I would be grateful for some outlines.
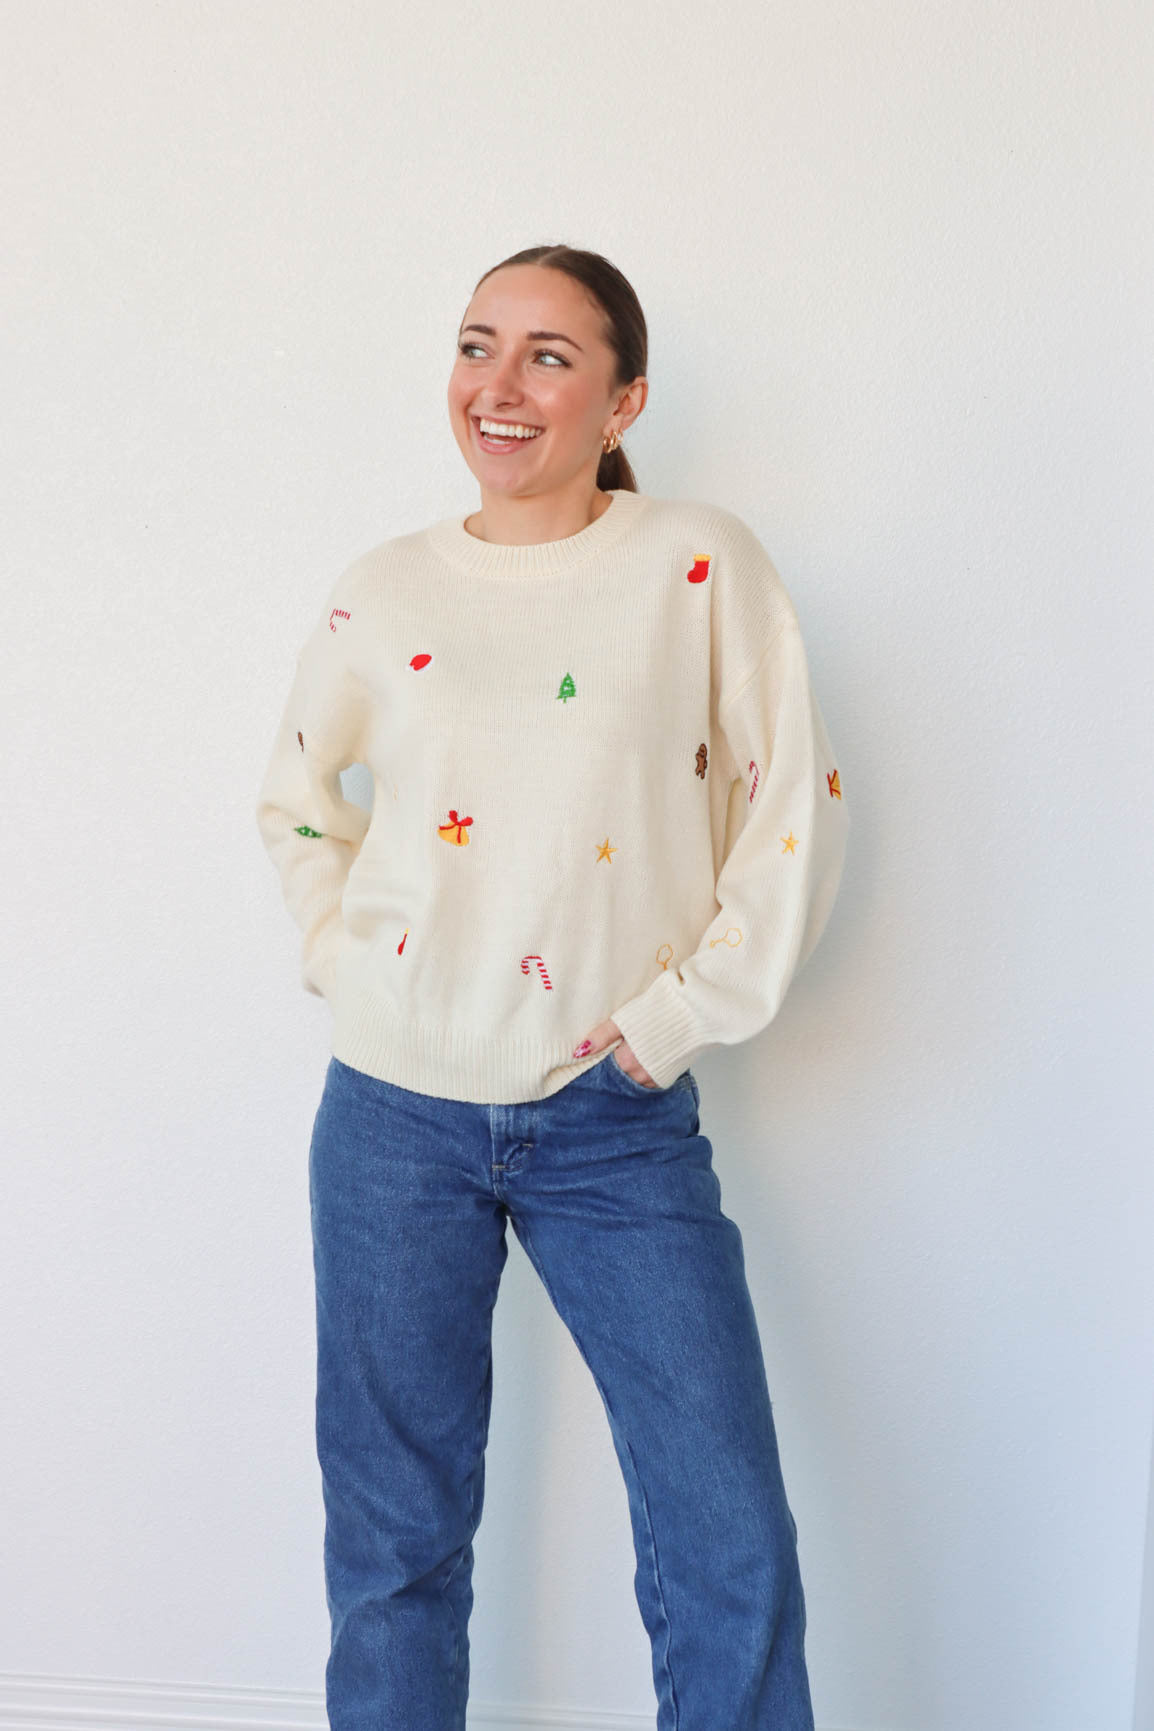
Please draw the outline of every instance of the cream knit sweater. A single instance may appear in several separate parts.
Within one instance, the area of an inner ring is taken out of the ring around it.
[[[617,490],[600,518],[571,537],[528,545],[486,543],[468,533],[457,515],[385,542],[356,559],[336,581],[301,652],[257,804],[257,823],[302,937],[302,984],[332,1005],[332,1054],[352,1067],[412,1091],[482,1103],[526,1102],[553,1094],[605,1053],[574,1060],[571,1053],[597,1023],[611,1017],[658,1087],[666,1088],[709,1046],[746,1041],[769,1023],[825,927],[843,870],[849,818],[835,755],[811,684],[797,614],[780,576],[752,530],[725,508]],[[374,791],[371,815],[343,797],[339,771],[357,762],[370,769]]]

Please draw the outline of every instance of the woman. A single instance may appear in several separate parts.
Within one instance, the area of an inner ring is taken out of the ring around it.
[[[332,1051],[309,1151],[318,1333],[316,1426],[326,1517],[324,1560],[333,1634],[325,1687],[332,1731],[464,1731],[474,1534],[480,1521],[492,1386],[491,1319],[512,1226],[595,1378],[627,1488],[637,1560],[635,1594],[651,1644],[659,1727],[680,1731],[812,1731],[803,1590],[739,1229],[723,1212],[691,1062],[706,1047],[746,1040],[766,1025],[824,929],[842,872],[848,817],[793,605],[765,550],[741,520],[720,507],[641,494],[619,441],[646,405],[646,322],[628,281],[600,254],[548,245],[517,253],[481,277],[463,319],[447,398],[454,435],[481,491],[479,510],[385,542],[357,559],[332,588],[303,650],[259,798],[258,824],[303,937],[302,983],[333,1006]],[[343,798],[339,772],[357,762],[373,772],[372,816]]]

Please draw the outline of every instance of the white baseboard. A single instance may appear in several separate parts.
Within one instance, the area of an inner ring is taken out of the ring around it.
[[[0,1672],[0,1731],[328,1731],[323,1694],[316,1692],[43,1675]],[[469,1699],[468,1731],[653,1731],[656,1714],[615,1714],[574,1709],[503,1707]]]

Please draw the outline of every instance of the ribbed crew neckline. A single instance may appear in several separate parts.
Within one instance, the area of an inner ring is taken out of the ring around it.
[[[574,534],[553,541],[525,544],[509,544],[484,541],[466,531],[463,519],[455,515],[440,520],[424,531],[431,548],[450,564],[471,574],[503,578],[533,577],[547,573],[564,572],[619,543],[642,516],[651,499],[649,495],[624,489],[609,489],[612,502],[592,523]]]

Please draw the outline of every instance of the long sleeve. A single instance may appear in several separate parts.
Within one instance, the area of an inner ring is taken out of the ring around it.
[[[670,965],[642,992],[609,1013],[657,1086],[666,1088],[708,1045],[743,1042],[762,1030],[777,1014],[793,977],[812,953],[828,921],[843,870],[849,822],[835,757],[811,682],[801,632],[792,608],[786,607],[754,668],[719,705],[718,720],[745,796],[743,821],[718,874],[715,893],[720,909],[692,954],[677,967]]]
[[[369,827],[370,814],[343,797],[339,771],[363,759],[363,744],[368,724],[367,695],[341,653],[349,616],[330,604],[347,593],[343,578],[329,596],[324,612],[297,658],[295,674],[259,792],[256,815],[261,838],[280,876],[283,901],[302,934],[301,980],[307,991],[329,999],[334,984],[336,960],[344,935],[340,902],[347,877]]]

